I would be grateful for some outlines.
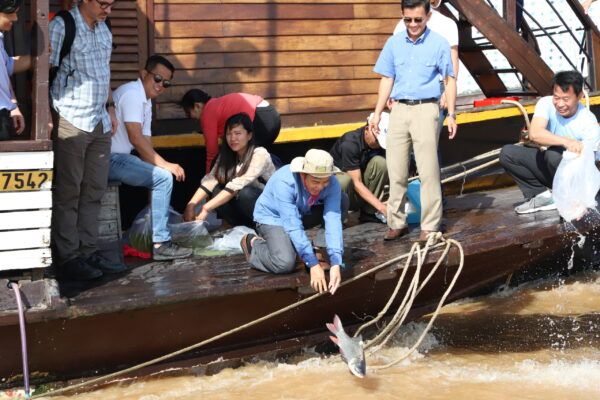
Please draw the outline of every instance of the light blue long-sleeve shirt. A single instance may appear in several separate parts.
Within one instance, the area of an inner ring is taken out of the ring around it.
[[[381,52],[374,68],[374,72],[387,77],[394,78],[394,81],[390,97],[394,99],[401,99],[418,100],[434,98],[439,98],[441,94],[439,80],[440,74],[444,79],[448,76],[454,77],[452,62],[450,55],[450,45],[446,39],[428,28],[423,33],[415,42],[410,40],[406,31],[394,35],[388,39]]]
[[[261,224],[281,226],[289,236],[297,252],[309,268],[319,263],[304,229],[302,217],[311,214],[311,206],[307,205],[310,194],[305,187],[300,174],[291,172],[290,166],[286,165],[275,172],[268,181],[263,192],[257,201],[254,211],[254,220]],[[327,251],[330,258],[331,265],[342,265],[343,245],[341,210],[341,188],[338,180],[332,177],[329,185],[321,191],[316,204],[324,204],[324,214],[325,235],[327,246]]]

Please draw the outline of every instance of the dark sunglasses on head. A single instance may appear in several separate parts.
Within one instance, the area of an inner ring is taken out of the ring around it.
[[[162,81],[162,84],[165,89],[170,87],[172,84],[170,80],[166,80],[159,74],[154,73],[151,71],[146,71],[149,72],[151,74],[153,74],[154,81],[157,83],[161,83]]]
[[[106,2],[98,0],[95,1],[99,4],[99,5],[102,10],[103,8],[103,10],[108,8],[114,6],[114,2]]]
[[[404,17],[403,20],[406,23],[412,23],[414,21],[416,23],[422,23],[424,19],[422,17],[412,18]]]

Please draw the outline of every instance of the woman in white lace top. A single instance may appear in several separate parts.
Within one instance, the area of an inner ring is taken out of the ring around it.
[[[224,219],[232,226],[242,225],[254,226],[253,217],[254,206],[263,189],[266,182],[275,171],[275,167],[267,150],[262,147],[255,147],[252,129],[252,121],[246,113],[241,113],[233,116],[228,119],[225,126],[225,137],[221,144],[218,157],[210,172],[202,180],[200,186],[186,207],[184,214],[184,221],[199,220],[205,220],[210,211],[216,210],[219,217]],[[198,210],[198,206],[204,199],[210,199]]]

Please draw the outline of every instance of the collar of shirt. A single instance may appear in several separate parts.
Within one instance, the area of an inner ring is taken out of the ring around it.
[[[422,43],[426,38],[429,34],[430,29],[426,26],[425,30],[424,31],[419,38],[418,37],[416,41],[411,40],[409,36],[408,35],[408,30],[405,30],[405,40],[409,43],[415,45]]]
[[[143,85],[141,78],[139,78],[135,81],[137,86],[137,88],[136,89],[140,91],[141,97],[143,99],[143,103],[146,104],[151,100],[147,98],[144,86]]]

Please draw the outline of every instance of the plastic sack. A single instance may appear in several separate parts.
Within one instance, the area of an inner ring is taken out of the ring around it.
[[[185,222],[169,225],[172,241],[183,247],[195,249],[200,248],[204,248],[212,245],[213,240],[208,232],[207,227],[207,221],[192,221],[190,222]]]
[[[152,252],[153,242],[151,212],[150,206],[148,205],[137,214],[128,232],[128,238],[132,247],[139,251],[146,252]],[[182,216],[171,207],[169,207],[168,224],[176,224],[182,222]]]
[[[555,175],[552,188],[552,194],[554,202],[561,216],[567,221],[575,220],[580,218],[586,213],[588,209],[595,209],[596,205],[595,197],[600,189],[600,173],[597,168],[594,161],[594,153],[592,147],[588,145],[584,145],[583,151],[579,154],[567,151],[563,152],[563,156]]]
[[[209,247],[210,250],[219,251],[227,251],[227,254],[238,254],[242,253],[242,249],[240,244],[242,237],[246,234],[250,233],[256,235],[256,232],[252,229],[245,226],[237,226],[229,230],[223,232],[223,236],[215,240],[212,246]]]
[[[213,210],[213,211],[209,212],[207,217],[204,221],[206,224],[206,228],[208,232],[212,232],[217,229],[222,225],[222,220],[217,217],[217,213]],[[205,200],[204,200],[198,204],[195,208],[195,210],[196,216],[200,211],[200,210],[205,203]]]

